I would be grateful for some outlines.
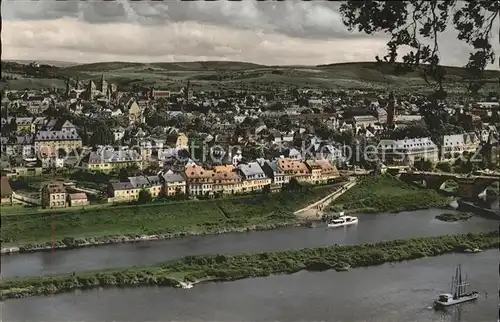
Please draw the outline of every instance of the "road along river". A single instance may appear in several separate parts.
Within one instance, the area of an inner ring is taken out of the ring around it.
[[[211,254],[223,254],[272,251],[326,246],[336,244],[353,244],[372,243],[383,240],[400,239],[486,231],[494,230],[498,224],[494,221],[475,216],[465,222],[456,222],[448,223],[437,220],[434,216],[450,210],[432,209],[394,214],[358,214],[359,222],[357,226],[332,229],[320,228],[293,227],[268,231],[259,231],[244,233],[234,233],[219,235],[195,236],[159,241],[109,245],[69,250],[56,250],[52,252],[42,252],[5,255],[1,257],[2,276],[27,276],[119,267],[153,264],[190,255]]]
[[[347,272],[300,272],[295,274],[242,280],[233,282],[199,284],[189,290],[166,287],[111,288],[102,290],[82,291],[52,296],[9,300],[2,304],[2,322],[73,321],[227,321],[354,321],[406,322],[423,321],[484,322],[496,321],[498,314],[498,284],[494,282],[498,276],[498,250],[492,250],[476,254],[452,254],[398,263],[391,263],[373,267],[352,269]],[[480,297],[476,302],[468,303],[441,312],[433,310],[430,306],[438,293],[448,291],[454,269],[457,263],[462,264],[473,289],[480,292]]]

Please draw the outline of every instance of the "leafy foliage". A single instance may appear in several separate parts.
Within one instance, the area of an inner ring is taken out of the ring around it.
[[[152,200],[152,196],[150,192],[149,191],[145,189],[141,189],[139,192],[138,197],[138,203],[141,204],[145,204],[151,201]]]
[[[437,87],[436,98],[443,98],[445,94],[443,88],[443,81],[446,75],[445,69],[440,65],[439,42],[439,37],[448,27],[448,20],[452,19],[453,27],[458,33],[458,39],[465,42],[471,46],[474,52],[470,54],[469,60],[466,66],[472,78],[468,89],[473,93],[477,93],[483,84],[482,79],[486,66],[490,63],[494,63],[495,55],[492,48],[491,39],[492,27],[499,14],[499,2],[494,0],[461,2],[456,0],[378,1],[343,1],[341,8],[344,23],[349,29],[372,34],[379,32],[383,32],[390,35],[387,55],[381,59],[377,56],[377,61],[395,63],[398,56],[398,50],[405,47],[411,50],[401,58],[403,62],[402,68],[412,70],[415,66],[424,69],[423,77],[429,83],[433,82]]]
[[[422,171],[432,171],[434,167],[434,166],[433,162],[427,159],[419,159],[414,162],[414,166],[417,170]]]

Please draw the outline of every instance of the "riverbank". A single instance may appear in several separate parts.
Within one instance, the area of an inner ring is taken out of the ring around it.
[[[235,227],[231,228],[219,229],[215,231],[195,232],[182,232],[176,233],[155,235],[125,236],[107,236],[84,238],[75,238],[67,237],[62,240],[52,242],[40,243],[35,243],[19,246],[3,247],[0,254],[26,253],[44,251],[50,251],[56,249],[71,249],[87,247],[93,247],[105,245],[128,243],[136,243],[148,241],[157,241],[190,236],[194,236],[213,235],[229,233],[240,233],[252,231],[260,231],[277,229],[301,224],[291,220],[287,221],[267,224],[262,224],[250,226],[243,228],[239,228]]]
[[[2,253],[35,251],[56,248],[74,248],[126,242],[166,239],[190,235],[216,234],[254,230],[274,229],[298,223],[293,212],[338,190],[338,185],[317,187],[302,187],[297,191],[286,191],[269,195],[259,194],[238,198],[192,201],[173,202],[162,204],[148,204],[139,206],[115,207],[67,212],[26,214],[17,216],[13,215],[2,216],[1,239],[3,246]]]
[[[153,266],[116,269],[51,276],[1,279],[0,284],[0,298],[5,299],[18,298],[67,292],[74,290],[111,286],[157,285],[181,286],[181,282],[220,281],[230,281],[252,277],[294,273],[302,270],[317,271],[332,269],[340,271],[355,267],[378,265],[388,262],[402,261],[454,252],[466,252],[476,249],[488,249],[500,246],[498,231],[486,233],[474,233],[382,242],[375,244],[336,246],[277,252],[243,254],[231,256],[223,255],[191,256]]]
[[[310,224],[311,220],[317,220],[323,216],[323,209],[327,208],[331,203],[357,184],[357,180],[355,177],[354,180],[351,180],[343,184],[335,191],[326,197],[295,212],[295,216],[303,221],[308,225]]]
[[[347,191],[337,199],[333,203],[330,207],[330,211],[337,212],[344,211],[350,213],[363,212],[367,213],[411,211],[432,208],[438,208],[446,206],[453,200],[448,197],[443,196],[437,192],[429,189],[420,189],[389,175],[380,175],[378,176],[368,176],[360,178],[358,184]]]

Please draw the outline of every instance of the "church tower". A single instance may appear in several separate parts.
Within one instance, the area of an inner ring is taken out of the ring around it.
[[[87,87],[86,92],[87,90],[87,97],[89,101],[92,101],[94,99],[94,95],[96,90],[96,86],[94,82],[91,80],[90,80]]]
[[[72,78],[68,77],[65,83],[66,87],[65,91],[65,95],[66,99],[69,99],[71,90],[71,79]]]
[[[394,127],[395,115],[395,108],[396,110],[395,104],[395,100],[393,92],[392,91],[389,95],[387,106],[387,127],[391,129],[395,128]]]
[[[189,98],[190,85],[190,81],[188,79],[187,86],[185,92],[185,97],[186,101],[189,100],[190,96]]]
[[[100,87],[99,89],[103,95],[107,95],[108,87],[108,85],[104,77],[104,74],[101,75]]]

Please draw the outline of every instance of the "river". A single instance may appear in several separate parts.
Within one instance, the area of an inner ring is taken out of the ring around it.
[[[2,313],[4,322],[57,321],[125,321],[129,322],[156,321],[350,321],[410,322],[419,321],[487,322],[496,321],[498,314],[498,286],[496,282],[498,275],[498,250],[491,250],[477,254],[452,254],[400,263],[354,269],[347,272],[300,272],[295,274],[242,280],[233,282],[200,284],[189,290],[161,287],[115,288],[78,292],[45,297],[36,297],[17,300],[8,300],[3,303]],[[433,300],[439,292],[448,292],[454,268],[460,262],[467,273],[473,289],[480,292],[480,297],[476,302],[466,303],[442,312],[437,312],[430,308]]]
[[[52,252],[43,252],[5,255],[1,257],[2,276],[26,276],[118,267],[152,264],[189,255],[272,251],[326,246],[336,244],[348,244],[371,243],[384,240],[486,231],[494,230],[497,226],[494,221],[475,216],[468,221],[448,223],[437,220],[435,216],[449,210],[432,209],[394,214],[358,214],[359,224],[355,227],[328,229],[324,227],[311,228],[299,227],[291,227],[278,230],[203,236],[195,236],[159,241],[124,244],[118,244],[68,250],[56,250]]]

